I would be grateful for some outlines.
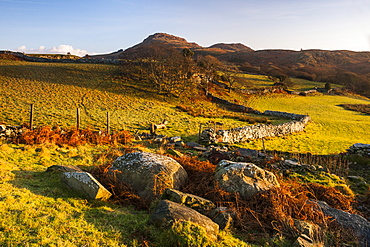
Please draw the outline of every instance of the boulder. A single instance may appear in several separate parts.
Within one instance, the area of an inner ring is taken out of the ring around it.
[[[219,229],[224,230],[229,229],[231,226],[233,222],[236,217],[236,211],[230,209],[226,207],[217,207],[206,214],[206,216],[207,216],[213,220],[213,221],[219,225]]]
[[[204,228],[209,236],[216,239],[217,234],[219,230],[219,226],[209,218],[192,209],[177,203],[167,200],[160,200],[152,215],[150,216],[149,223],[154,225],[158,227],[163,227],[167,228],[172,227],[175,223],[188,222],[198,225]]]
[[[370,222],[361,216],[356,214],[351,214],[347,212],[330,207],[327,203],[322,201],[318,201],[317,203],[325,215],[329,216],[345,229],[352,231],[359,240],[361,245],[359,246],[369,246],[370,240]]]
[[[185,170],[178,162],[171,158],[163,155],[156,154],[145,152],[136,152],[124,155],[116,159],[113,163],[110,169],[110,172],[115,174],[118,180],[130,185],[134,188],[139,196],[148,200],[153,200],[159,197],[163,192],[167,188],[179,189],[183,185],[187,178],[187,174]]]
[[[218,183],[223,190],[233,193],[239,193],[243,197],[250,196],[258,192],[268,190],[280,186],[274,174],[273,173],[260,168],[252,163],[234,162],[226,160],[221,160],[217,166],[215,174],[215,178]]]
[[[211,201],[201,197],[195,195],[184,193],[178,190],[172,189],[166,189],[162,195],[162,199],[167,199],[174,202],[178,203],[191,208],[203,214],[210,211],[211,210],[216,208],[216,205]]]
[[[84,172],[65,172],[61,175],[64,183],[65,183],[70,187],[85,194],[88,198],[93,199],[106,200],[113,195],[93,177],[90,173]]]

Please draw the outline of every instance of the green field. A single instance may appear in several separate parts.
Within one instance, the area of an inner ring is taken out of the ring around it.
[[[307,125],[305,133],[300,133],[278,138],[272,138],[265,141],[266,149],[295,152],[309,152],[317,154],[326,154],[343,152],[348,148],[355,143],[368,143],[370,139],[370,134],[368,130],[370,126],[370,116],[365,114],[346,110],[339,106],[339,104],[369,104],[370,100],[339,96],[321,95],[323,96],[311,96],[307,97],[297,96],[292,96],[288,97],[284,96],[258,97],[251,98],[246,104],[249,106],[261,111],[268,110],[283,111],[293,113],[310,115],[313,121]],[[260,142],[256,141],[247,146],[261,148]]]
[[[140,84],[134,83],[123,83],[119,77],[120,67],[112,65],[86,64],[31,63],[8,61],[0,61],[0,96],[1,100],[0,111],[0,122],[12,125],[18,125],[29,122],[30,103],[35,105],[34,125],[38,126],[49,125],[54,125],[71,127],[76,125],[76,109],[81,108],[82,128],[106,129],[106,112],[110,112],[110,123],[113,130],[125,129],[134,132],[147,132],[151,122],[160,123],[165,119],[169,122],[168,128],[160,133],[171,136],[178,135],[194,139],[198,132],[200,123],[206,124],[209,120],[216,121],[221,121],[225,124],[225,128],[231,128],[235,126],[245,125],[246,123],[231,119],[212,119],[200,117],[192,117],[176,108],[177,104],[192,104],[187,100],[186,102],[157,95],[149,91],[140,90]],[[217,107],[209,102],[198,102],[196,106],[202,108]]]

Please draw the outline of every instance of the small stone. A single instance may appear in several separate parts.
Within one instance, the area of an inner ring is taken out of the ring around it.
[[[86,172],[64,172],[66,173],[62,173],[62,180],[70,187],[76,190],[81,192],[91,199],[95,199],[106,200],[113,195],[103,186],[90,174]]]

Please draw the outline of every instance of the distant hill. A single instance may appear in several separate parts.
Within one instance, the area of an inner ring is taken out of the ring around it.
[[[209,47],[203,47],[195,43],[186,41],[186,39],[164,33],[157,33],[149,36],[140,43],[123,51],[119,51],[105,56],[108,58],[120,58],[131,59],[140,57],[142,51],[152,45],[159,44],[178,49],[182,49],[186,48],[190,49],[195,53],[195,57],[201,55],[210,55],[215,57],[222,61],[237,65],[241,70],[245,72],[269,75],[283,74],[290,76],[316,81],[320,81],[341,84],[358,93],[365,95],[370,96],[370,52],[358,52],[343,50],[334,51],[322,50],[303,50],[299,51],[289,50],[254,50],[244,44],[236,43],[231,44],[221,43],[215,44]]]
[[[214,48],[221,49],[226,51],[235,52],[244,52],[255,51],[249,47],[244,45],[245,44],[238,43],[230,44],[222,43],[218,43],[208,47],[210,48]]]

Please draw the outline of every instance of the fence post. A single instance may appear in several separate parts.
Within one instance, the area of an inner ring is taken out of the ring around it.
[[[31,131],[33,128],[33,120],[34,108],[34,104],[30,104],[30,112],[29,127]]]
[[[108,111],[106,114],[106,129],[108,136],[110,133],[110,115]]]
[[[80,108],[77,108],[76,111],[76,127],[78,131],[80,128],[80,119],[81,121],[80,116]]]
[[[202,130],[202,123],[200,123],[198,135],[198,144],[200,142]]]

